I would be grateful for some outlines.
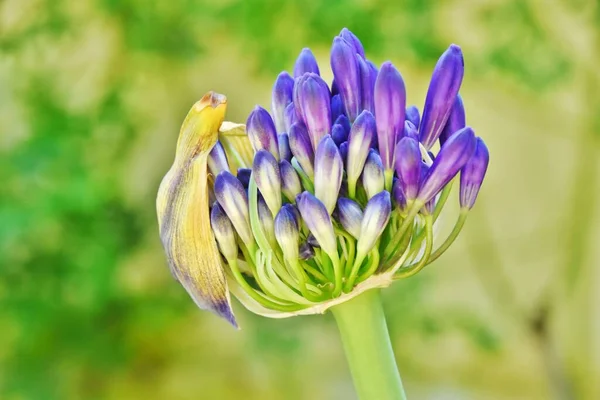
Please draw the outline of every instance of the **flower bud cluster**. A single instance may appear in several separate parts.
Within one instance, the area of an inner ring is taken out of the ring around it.
[[[250,298],[265,308],[276,311],[295,311],[336,298],[355,289],[357,285],[379,274],[388,273],[399,278],[415,274],[449,246],[446,242],[434,250],[432,227],[444,206],[453,181],[459,181],[461,216],[474,206],[489,160],[489,153],[484,143],[465,122],[465,112],[459,92],[464,72],[463,56],[460,48],[453,44],[443,53],[434,69],[422,114],[415,106],[407,106],[405,84],[401,74],[391,62],[385,62],[378,68],[369,60],[359,39],[345,28],[333,41],[329,60],[334,78],[330,86],[321,76],[316,59],[309,49],[302,49],[293,69],[293,76],[283,71],[277,78],[273,87],[271,113],[258,105],[249,115],[245,129],[255,155],[252,164],[234,171],[229,169],[226,153],[218,142],[210,154],[208,166],[214,177],[214,202],[211,212],[211,223],[220,251],[231,271],[230,275]],[[439,142],[439,151],[432,153]]]

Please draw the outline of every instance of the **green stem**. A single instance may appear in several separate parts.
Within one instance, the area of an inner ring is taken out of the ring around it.
[[[363,293],[348,301],[335,306],[331,309],[337,323],[356,391],[360,400],[406,400],[405,394],[394,356],[378,289],[374,289]]]

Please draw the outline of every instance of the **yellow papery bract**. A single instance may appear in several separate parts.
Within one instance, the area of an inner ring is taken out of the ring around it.
[[[223,121],[227,103],[226,97],[210,91],[192,107],[185,119],[179,135],[174,163],[162,181],[157,195],[157,210],[161,241],[164,247],[172,274],[184,287],[200,308],[209,310],[225,318],[234,325],[236,324],[231,308],[226,278],[221,259],[210,223],[207,160],[210,151],[217,141],[219,129]]]
[[[225,150],[229,161],[229,166],[233,172],[239,168],[251,168],[254,156],[254,152],[245,130],[245,125],[226,121],[222,123],[219,132],[219,139]]]

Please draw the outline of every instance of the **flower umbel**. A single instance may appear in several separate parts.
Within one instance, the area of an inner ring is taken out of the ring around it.
[[[157,203],[161,237],[173,274],[201,308],[208,308],[236,325],[229,301],[229,290],[252,312],[275,318],[320,313],[369,289],[389,286],[394,280],[412,276],[441,255],[457,237],[481,187],[490,158],[486,145],[465,122],[463,102],[458,94],[465,70],[461,48],[453,44],[440,58],[433,73],[422,115],[415,106],[406,107],[406,86],[400,73],[389,60],[378,68],[366,58],[364,49],[357,37],[345,28],[333,41],[330,59],[334,80],[330,88],[322,78],[317,61],[309,49],[302,50],[291,73],[280,73],[273,88],[272,114],[258,106],[251,112],[246,127],[223,121],[226,104],[225,96],[209,93],[192,108],[181,129],[174,165],[161,183]],[[460,213],[452,234],[440,243],[434,242],[433,228],[460,173]],[[431,152],[440,143],[436,156]]]

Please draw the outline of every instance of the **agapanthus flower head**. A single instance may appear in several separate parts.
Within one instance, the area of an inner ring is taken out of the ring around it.
[[[422,113],[414,106],[406,107],[407,87],[398,69],[388,60],[378,68],[369,59],[359,39],[346,28],[333,40],[330,63],[334,78],[331,88],[321,77],[317,61],[310,49],[302,49],[291,74],[283,71],[273,84],[272,114],[258,105],[250,114],[246,126],[223,122],[225,97],[212,93],[195,105],[183,124],[174,165],[161,184],[157,206],[162,239],[173,273],[201,307],[209,309],[235,323],[229,303],[230,290],[250,311],[277,318],[303,314],[320,313],[369,289],[391,285],[394,280],[414,275],[448,248],[449,242],[434,243],[433,226],[443,209],[453,182],[460,173],[460,228],[469,209],[473,207],[489,164],[489,153],[482,139],[476,137],[472,127],[465,127],[465,111],[459,92],[464,72],[462,51],[452,44],[436,64]],[[438,138],[442,145],[435,155],[432,149]]]

